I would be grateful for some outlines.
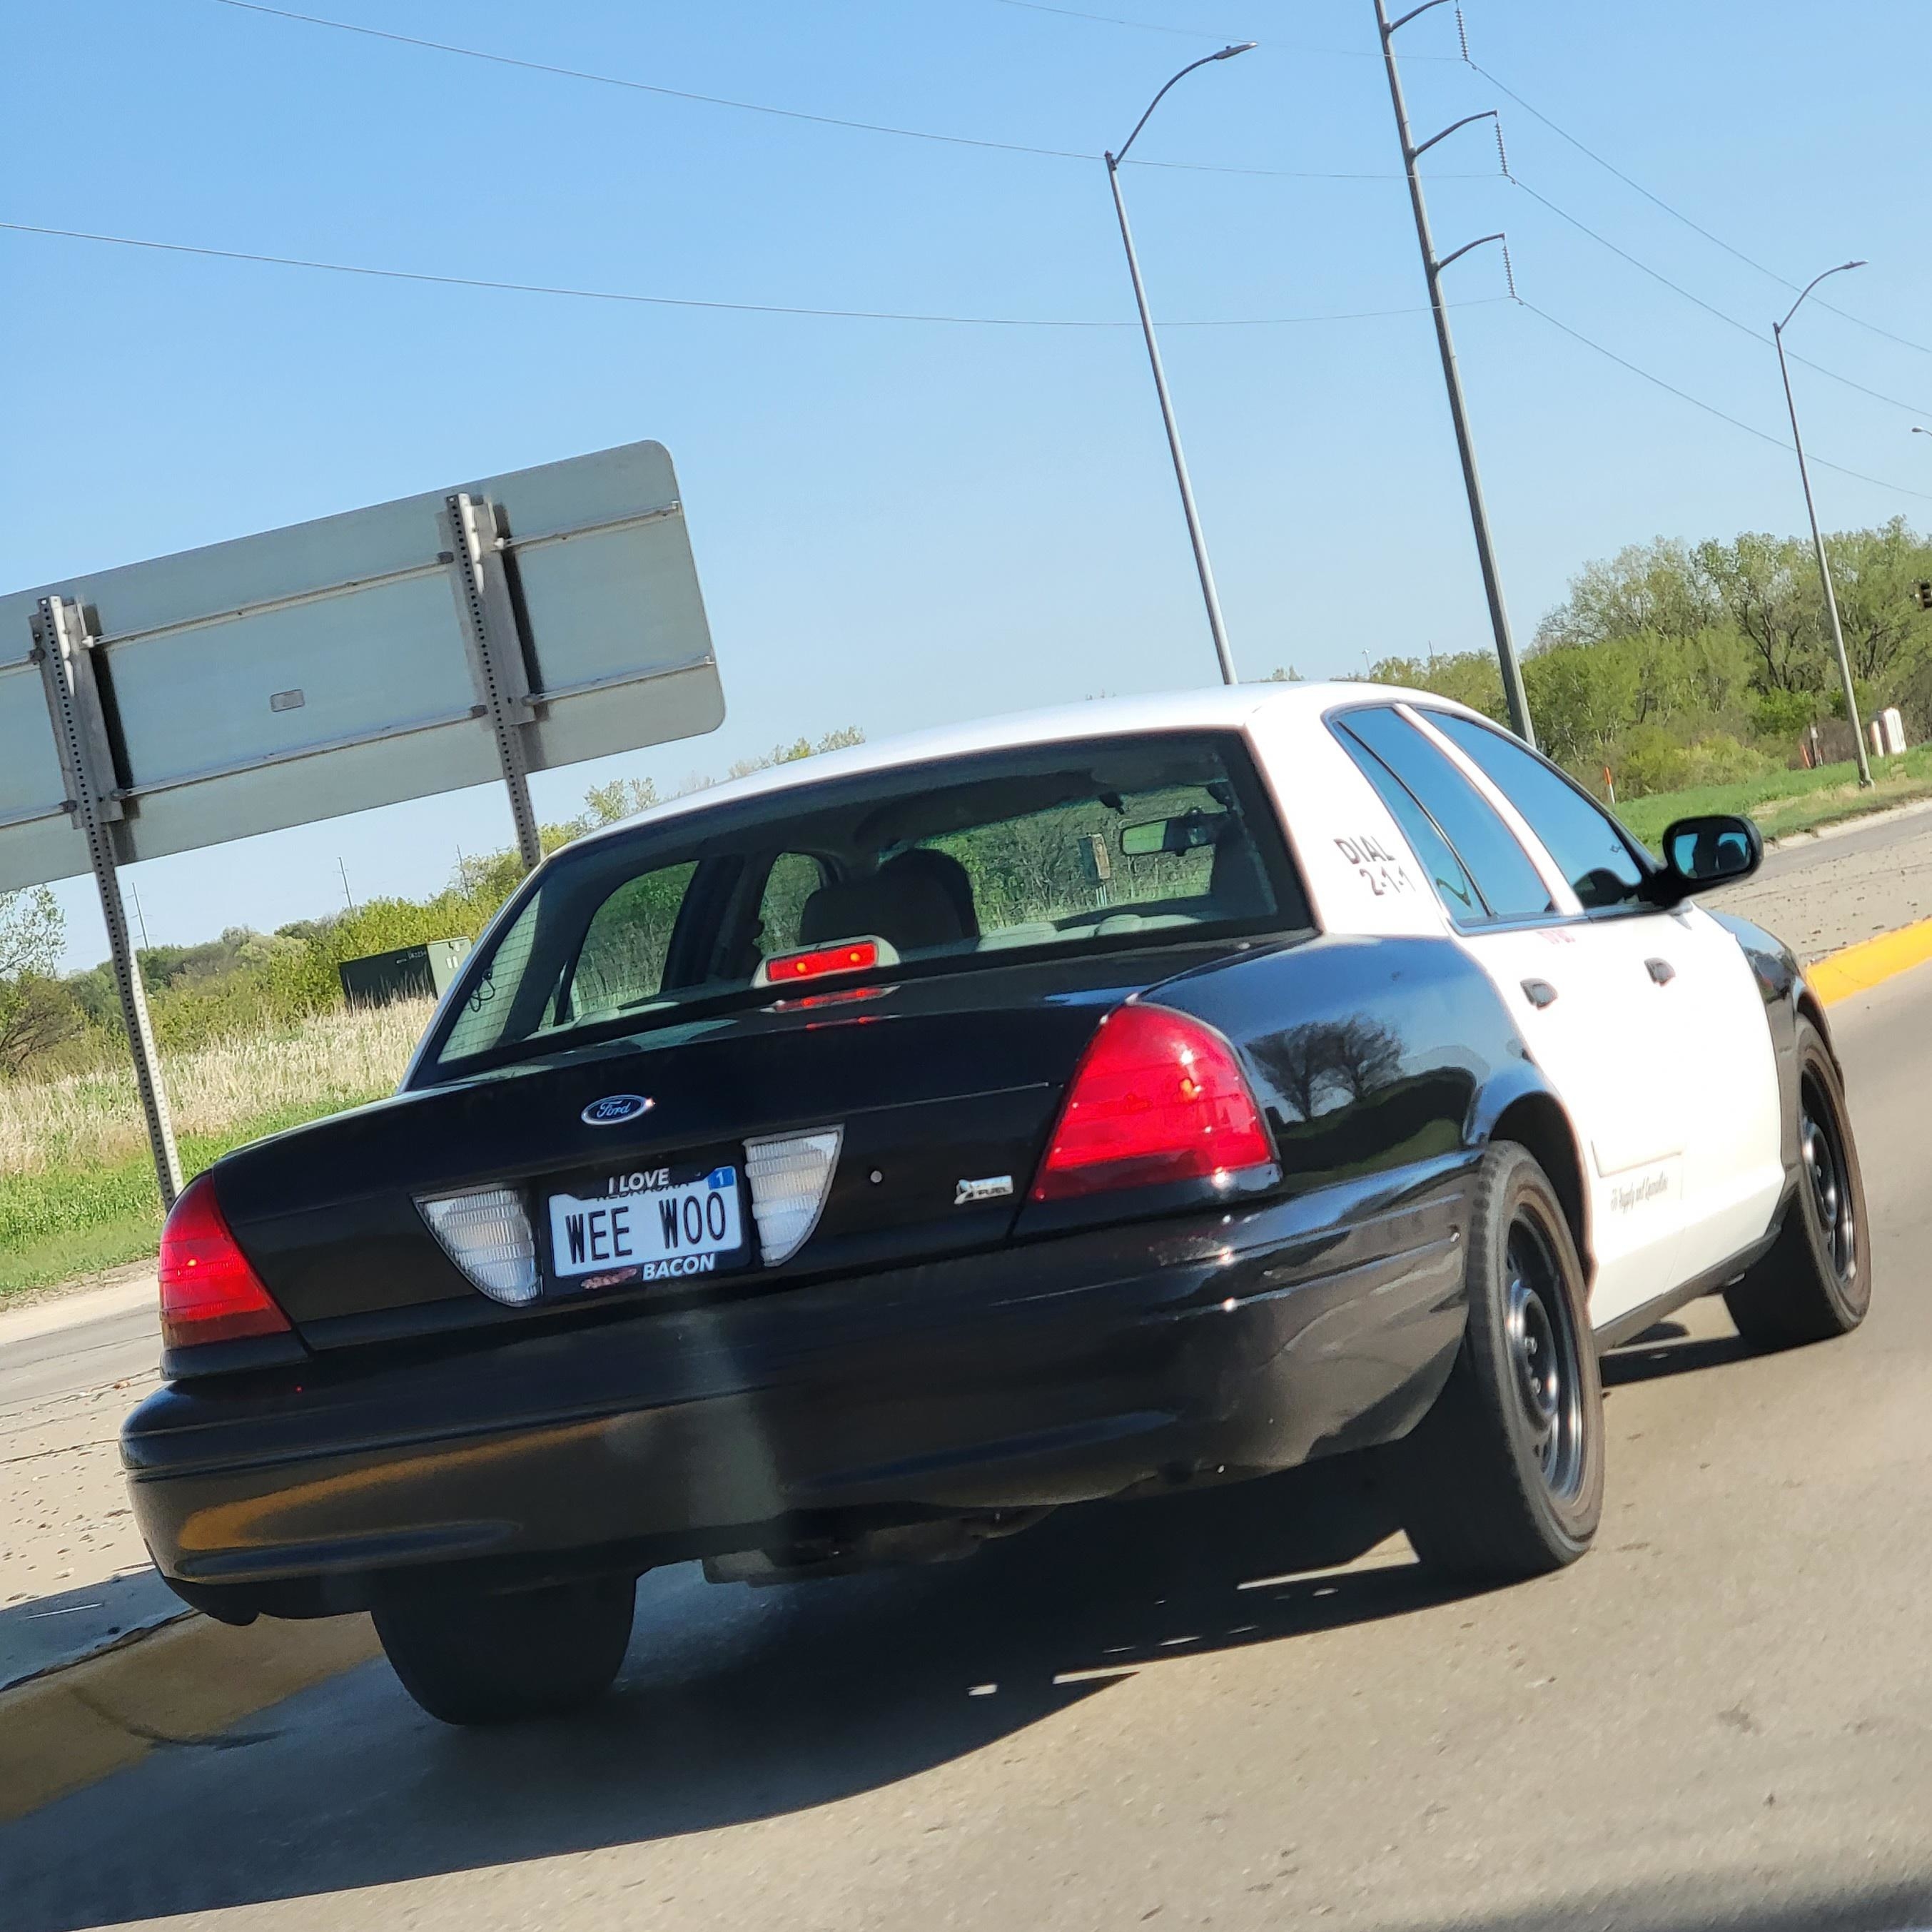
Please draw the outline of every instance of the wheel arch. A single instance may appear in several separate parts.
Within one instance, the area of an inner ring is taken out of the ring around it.
[[[1818,1031],[1834,1061],[1841,1064],[1823,1004],[1808,982],[1799,980],[1794,1002],[1796,1017],[1808,1021]]]
[[[1544,1086],[1524,1083],[1512,1094],[1497,1096],[1494,1117],[1480,1135],[1484,1143],[1513,1142],[1525,1148],[1541,1166],[1556,1192],[1588,1280],[1594,1275],[1588,1199],[1582,1150],[1568,1114],[1557,1096]]]

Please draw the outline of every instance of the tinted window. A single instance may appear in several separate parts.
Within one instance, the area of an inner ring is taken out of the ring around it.
[[[570,978],[568,1001],[550,1016],[552,1025],[652,1000],[660,993],[674,923],[697,866],[688,862],[642,872],[628,880],[603,901],[590,921]]]
[[[1627,842],[1611,820],[1558,772],[1513,738],[1466,718],[1432,712],[1429,721],[1465,752],[1514,804],[1540,838],[1586,908],[1622,905],[1634,899],[1644,875]]]
[[[1306,928],[1309,914],[1273,812],[1238,736],[1196,732],[1023,747],[790,787],[594,837],[551,859],[532,896],[471,960],[431,1062],[441,1066],[551,1048],[558,1041],[647,1030],[776,996],[760,971],[772,954],[869,938],[880,943],[878,973],[989,970],[1028,951],[1184,944],[1238,932]]]
[[[1449,760],[1417,730],[1390,709],[1370,709],[1348,712],[1340,722],[1343,729],[1366,745],[1396,776],[1432,820],[1486,903],[1490,916],[1499,919],[1533,916],[1554,910],[1548,891],[1523,849],[1496,812]]]
[[[1452,917],[1465,924],[1481,920],[1487,916],[1486,910],[1447,840],[1408,791],[1366,747],[1345,734],[1342,745],[1386,804],[1419,860],[1428,869],[1437,896]]]
[[[821,862],[808,855],[790,851],[778,855],[767,876],[760,908],[759,950],[767,958],[798,947],[800,919],[806,902],[826,883]]]

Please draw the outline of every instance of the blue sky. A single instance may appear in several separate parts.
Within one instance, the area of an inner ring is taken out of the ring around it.
[[[568,816],[588,783],[624,771],[674,783],[787,738],[856,722],[872,735],[1035,704],[1201,683],[1215,673],[1141,346],[1133,329],[958,326],[759,315],[442,288],[0,232],[9,459],[0,483],[0,584],[22,586],[647,436],[676,458],[730,706],[716,736],[538,778],[539,811]],[[1134,157],[1275,173],[1133,166],[1125,178],[1153,302],[1169,327],[1164,350],[1243,674],[1345,674],[1382,655],[1485,646],[1488,633],[1367,0],[1084,0],[1124,26],[1010,0],[559,0],[539,10],[498,0],[308,0],[333,18],[742,102],[1086,154],[1120,142],[1160,82],[1221,37],[1262,43],[1170,94]],[[1101,163],[869,134],[488,64],[196,0],[63,0],[10,20],[10,79],[0,219],[52,227],[460,276],[749,303],[1127,323],[1132,313]],[[1921,4],[1648,0],[1592,8],[1465,0],[1472,52],[1499,82],[1738,250],[1796,281],[1854,254],[1872,265],[1820,292],[1879,328],[1932,346]],[[1636,540],[1802,525],[1789,456],[1650,385],[1510,302],[1491,249],[1453,268],[1457,336],[1512,614],[1525,640],[1580,563]],[[1500,178],[1486,129],[1466,130],[1428,158],[1439,246],[1506,227],[1522,295],[1629,361],[1766,433],[1783,433],[1773,355],[1551,212],[1534,192],[1700,299],[1765,333],[1790,293],[1607,174],[1460,60],[1453,9],[1441,7],[1403,35],[1417,131],[1499,105],[1519,188]],[[507,809],[484,790],[131,868],[152,938],[188,941],[238,922],[266,927],[340,904],[340,857],[356,897],[434,889],[466,850],[508,842]],[[1877,483],[1818,472],[1828,524],[1928,518],[1932,439],[1908,434],[1918,398],[1932,425],[1932,356],[1811,304],[1792,346],[1903,408],[1799,368],[1808,443]],[[75,964],[105,950],[89,881],[63,886]]]

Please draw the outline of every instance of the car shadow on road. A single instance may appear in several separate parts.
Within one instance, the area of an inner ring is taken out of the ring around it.
[[[1680,1324],[1666,1321],[1658,1324],[1602,1359],[1601,1369],[1604,1384],[1607,1390],[1662,1378],[1729,1366],[1749,1359],[1762,1351],[1736,1334],[1718,1336],[1694,1337]]]
[[[0,1831],[0,1868],[9,1869],[8,1932],[41,1932],[340,1892],[446,1872],[675,1837],[796,1813],[887,1785],[1001,1744],[1126,1676],[1168,1662],[1422,1611],[1456,1594],[1422,1574],[1400,1543],[1371,1464],[1351,1461],[1160,1502],[1072,1511],[956,1565],[762,1590],[704,1586],[688,1568],[645,1580],[633,1648],[614,1694],[583,1718],[492,1732],[446,1730],[416,1712],[381,1664],[291,1701],[253,1724],[263,1741],[242,1749],[164,1748],[132,1770]]]

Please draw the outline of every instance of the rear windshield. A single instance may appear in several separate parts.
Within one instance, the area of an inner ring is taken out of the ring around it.
[[[681,1023],[713,1010],[921,973],[977,970],[1045,954],[1172,943],[1307,926],[1306,904],[1241,740],[1229,733],[1055,745],[902,767],[693,811],[664,824],[596,838],[559,855],[492,928],[440,1019],[427,1067],[465,1070],[574,1042]],[[868,970],[793,980],[800,953],[834,952],[843,942],[870,942],[875,962]]]

